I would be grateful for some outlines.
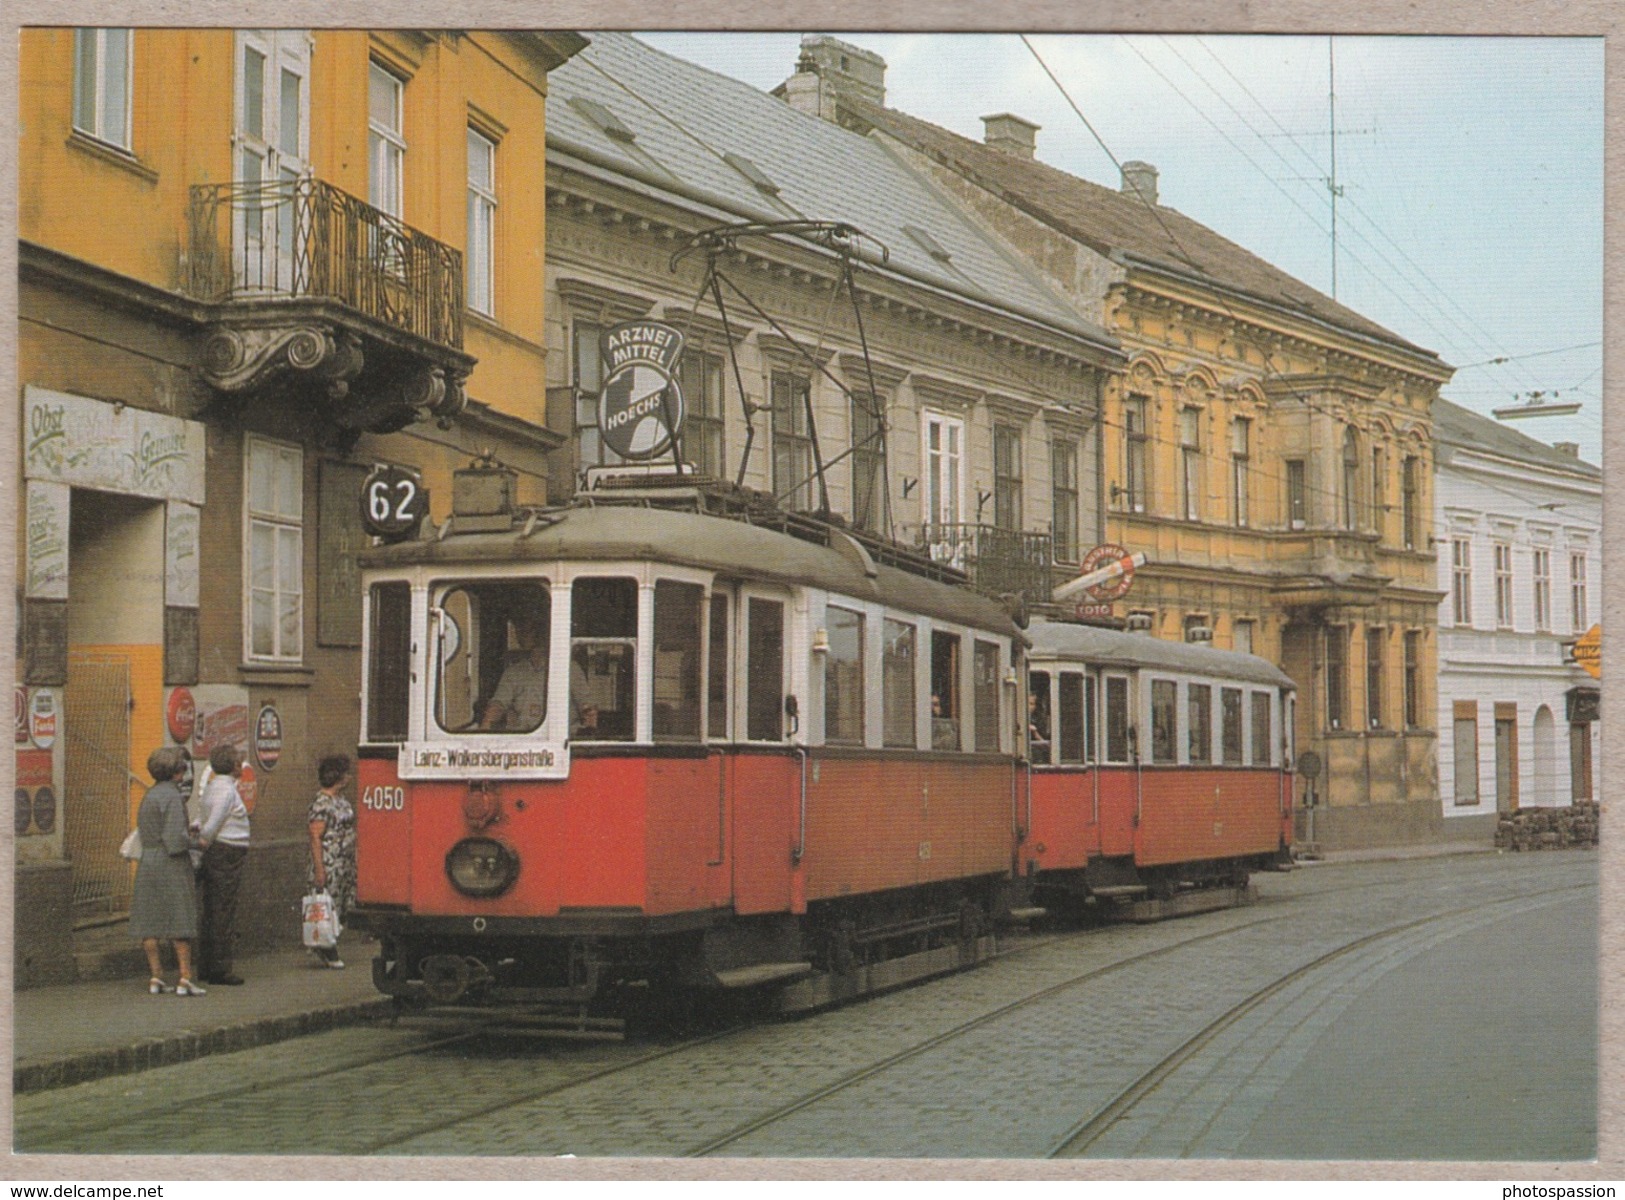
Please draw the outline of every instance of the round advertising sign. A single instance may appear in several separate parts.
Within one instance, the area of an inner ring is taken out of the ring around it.
[[[54,830],[56,811],[56,798],[52,787],[41,787],[34,793],[33,808],[33,824],[42,833],[49,833]]]
[[[1080,576],[1087,576],[1093,572],[1114,569],[1111,576],[1086,588],[1096,602],[1107,603],[1120,599],[1131,589],[1134,576],[1134,557],[1120,545],[1107,543],[1098,545],[1088,552],[1080,565]]]
[[[279,760],[282,748],[283,730],[280,716],[274,707],[268,704],[260,709],[254,725],[253,738],[253,749],[256,760],[263,769],[270,771],[274,769]]]
[[[182,686],[173,689],[166,706],[166,723],[168,731],[175,742],[183,746],[189,742],[195,729],[197,712],[194,697],[188,688]]]
[[[679,330],[658,321],[642,320],[619,324],[604,332],[603,351],[607,373],[599,398],[598,424],[603,442],[619,456],[631,460],[649,460],[666,451],[680,433],[685,417],[683,394],[674,374],[683,349],[683,338]]]

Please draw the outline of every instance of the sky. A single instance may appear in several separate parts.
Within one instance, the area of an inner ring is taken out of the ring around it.
[[[1007,111],[1038,124],[1037,158],[1083,178],[1116,188],[1121,161],[1142,160],[1158,167],[1160,200],[1330,295],[1334,294],[1331,176],[1336,141],[1336,299],[1457,368],[1444,397],[1481,413],[1525,402],[1533,391],[1583,404],[1577,415],[1516,420],[1509,425],[1544,442],[1577,441],[1586,460],[1601,463],[1603,292],[1603,47],[1601,38],[1232,36],[1222,35],[1032,35],[1026,43],[1019,34],[835,34],[886,59],[886,104],[980,141],[983,116]],[[767,90],[794,72],[800,33],[658,33],[638,36],[667,52]]]

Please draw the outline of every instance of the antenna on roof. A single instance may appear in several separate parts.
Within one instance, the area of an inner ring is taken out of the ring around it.
[[[1538,417],[1571,415],[1578,412],[1583,405],[1577,401],[1563,402],[1559,400],[1560,392],[1555,391],[1548,393],[1537,390],[1526,393],[1526,399],[1520,403],[1493,409],[1493,415],[1500,420],[1511,420]]]

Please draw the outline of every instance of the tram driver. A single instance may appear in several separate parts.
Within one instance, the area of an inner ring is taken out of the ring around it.
[[[487,703],[481,722],[481,729],[511,732],[526,732],[539,728],[546,714],[548,667],[548,650],[537,622],[532,616],[521,616],[514,621],[515,635],[519,645],[519,653],[505,668],[495,691]]]

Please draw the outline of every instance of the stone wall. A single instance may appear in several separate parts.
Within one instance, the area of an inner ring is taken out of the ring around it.
[[[1599,805],[1595,802],[1581,801],[1566,807],[1525,808],[1499,817],[1495,836],[1495,846],[1499,849],[1515,851],[1557,849],[1575,846],[1596,846],[1599,839]]]

